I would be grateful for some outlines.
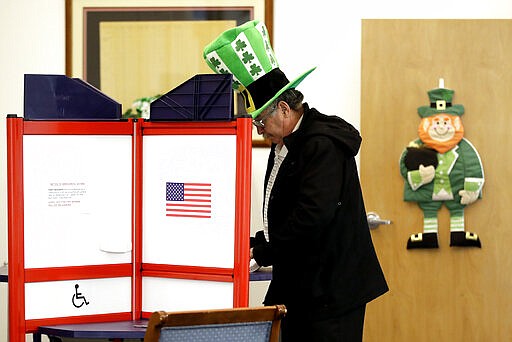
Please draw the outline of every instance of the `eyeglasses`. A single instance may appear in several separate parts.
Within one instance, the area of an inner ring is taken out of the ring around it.
[[[275,107],[272,107],[270,111],[269,111],[259,119],[253,119],[252,122],[254,126],[260,128],[264,128],[265,126],[265,125],[264,121],[268,119],[275,111],[277,107],[278,106],[273,106]]]

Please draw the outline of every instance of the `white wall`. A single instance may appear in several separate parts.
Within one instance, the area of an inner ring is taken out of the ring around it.
[[[64,0],[0,0],[0,127],[0,252],[0,264],[7,262],[7,211],[6,202],[7,198],[6,181],[6,151],[5,118],[7,114],[22,114],[23,108],[23,74],[28,73],[50,73],[63,74],[65,70],[65,51]],[[7,342],[7,284],[0,283],[0,342]]]
[[[406,0],[363,0],[346,5],[332,0],[317,0],[313,2],[300,0],[274,0],[274,49],[282,69],[290,79],[313,66],[318,68],[299,87],[310,104],[326,114],[338,114],[359,128],[360,94],[360,69],[361,19],[372,18],[451,18],[512,19],[512,0],[433,0],[426,2]],[[48,73],[63,74],[65,70],[65,41],[64,0],[0,0],[0,180],[0,265],[7,261],[6,159],[5,116],[10,113],[23,114],[23,73]],[[255,149],[253,159],[253,210],[252,219],[253,231],[261,227],[260,212],[263,174],[266,163],[267,149]],[[7,289],[6,284],[0,284],[0,342],[7,341]]]

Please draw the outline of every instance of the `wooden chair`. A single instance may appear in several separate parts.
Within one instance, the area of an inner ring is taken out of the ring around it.
[[[286,315],[286,307],[282,305],[275,306],[244,308],[218,309],[214,310],[171,312],[157,311],[151,315],[145,335],[144,342],[151,342],[190,341],[199,342],[213,341],[231,342],[235,341],[254,342],[278,342],[281,320]]]

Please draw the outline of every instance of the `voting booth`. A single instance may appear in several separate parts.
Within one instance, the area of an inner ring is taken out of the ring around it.
[[[9,335],[11,341],[24,341],[26,333],[36,332],[40,325],[122,321],[148,318],[154,310],[173,311],[248,306],[251,160],[251,119],[247,117],[218,121],[119,120],[116,113],[110,113],[107,120],[99,120],[93,112],[92,119],[48,119],[38,116],[32,120],[12,115],[7,116],[9,287]],[[95,89],[86,102],[112,101]]]

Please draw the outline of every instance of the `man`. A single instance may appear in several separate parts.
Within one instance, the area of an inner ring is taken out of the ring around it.
[[[303,95],[295,88],[314,68],[290,82],[279,68],[269,42],[266,29],[262,23],[252,21],[225,32],[205,48],[204,57],[215,72],[233,72],[236,87],[244,96],[248,113],[252,115],[259,134],[272,141],[265,179],[265,195],[263,211],[264,229],[251,239],[251,257],[261,266],[272,266],[272,279],[264,301],[264,305],[285,304],[289,312],[282,323],[282,341],[361,341],[366,303],[386,292],[388,288],[371,240],[355,160],[361,141],[358,131],[339,117],[323,115],[303,102]]]

